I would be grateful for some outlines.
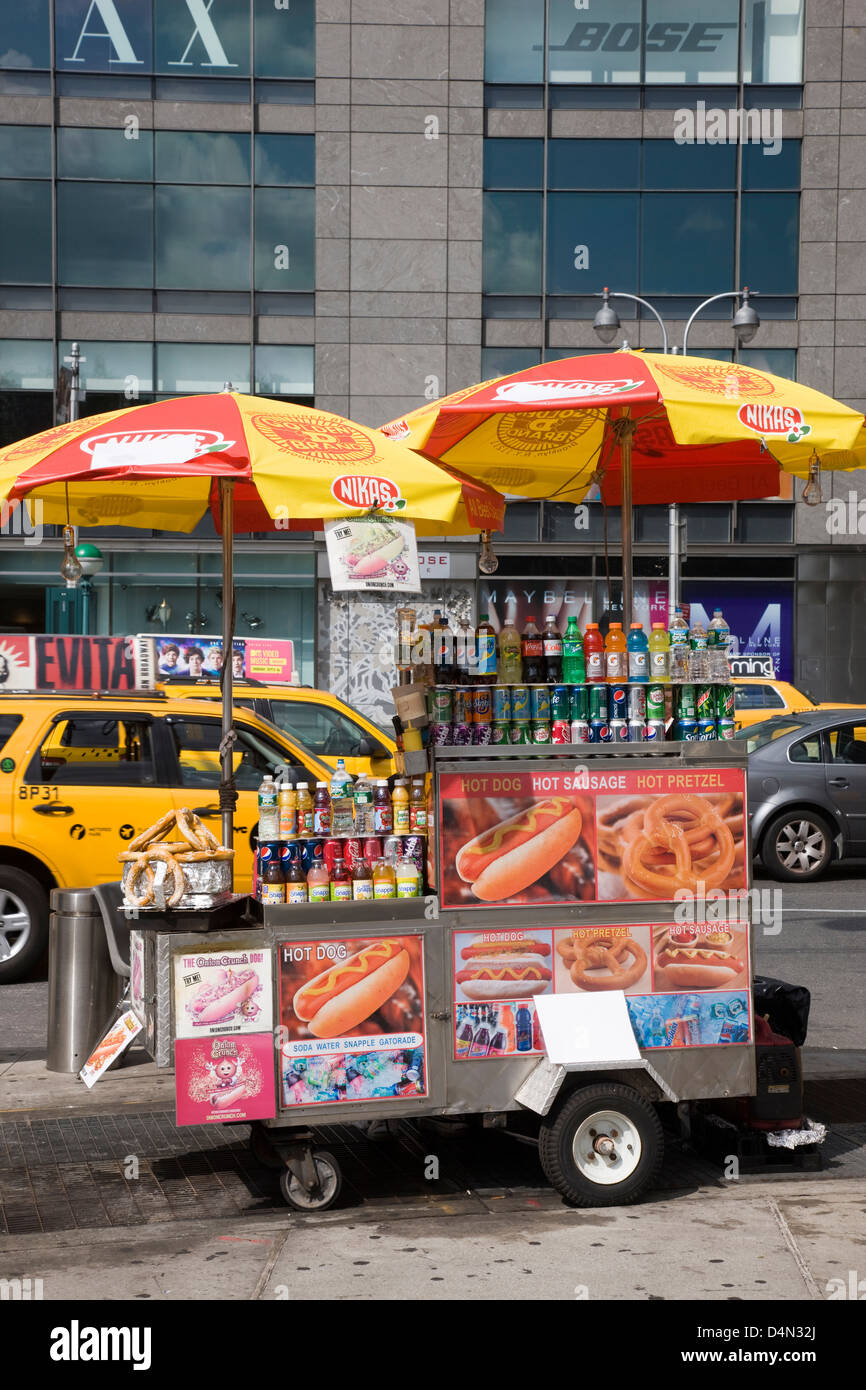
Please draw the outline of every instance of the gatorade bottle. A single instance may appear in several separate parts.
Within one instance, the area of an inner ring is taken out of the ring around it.
[[[568,619],[566,631],[563,637],[563,649],[562,678],[565,683],[572,684],[583,684],[586,679],[586,673],[583,641],[579,631],[576,617],[572,616]]]
[[[608,684],[625,682],[627,678],[627,640],[620,622],[612,622],[605,640],[605,678]]]
[[[605,679],[605,644],[597,623],[589,622],[587,626],[583,642],[586,676],[586,683],[602,683]]]
[[[630,631],[627,641],[628,682],[633,683],[647,683],[649,678],[648,640],[641,623],[633,622],[630,626]]]
[[[512,622],[508,622],[499,634],[498,649],[498,680],[503,684],[522,684],[521,636]]]
[[[487,613],[482,613],[475,634],[477,657],[476,683],[480,685],[494,685],[497,680],[497,652],[495,631],[489,622],[489,617]]]
[[[522,680],[524,684],[540,684],[544,682],[543,655],[543,639],[536,626],[534,616],[527,616],[527,623],[521,638]]]
[[[648,645],[650,673],[650,678],[653,683],[667,683],[670,678],[670,640],[663,623],[653,623]]]
[[[560,683],[563,678],[563,639],[558,627],[555,615],[546,615],[545,626],[543,633],[543,655],[544,679],[547,683],[554,684]]]

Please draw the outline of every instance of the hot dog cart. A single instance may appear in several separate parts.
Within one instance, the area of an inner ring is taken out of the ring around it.
[[[185,931],[182,914],[138,918],[132,933],[132,1003],[144,1024],[145,1043],[160,1067],[176,1066],[179,1123],[251,1122],[254,1149],[282,1165],[286,1201],[303,1209],[325,1208],[337,1198],[341,1176],[334,1156],[316,1150],[312,1127],[321,1124],[435,1116],[498,1115],[500,1124],[537,1125],[541,1166],[562,1195],[585,1206],[632,1201],[653,1181],[663,1157],[658,1103],[753,1095],[755,1087],[748,827],[744,749],[735,742],[650,745],[432,749],[429,892],[421,899],[269,906],[246,899],[219,930]]]

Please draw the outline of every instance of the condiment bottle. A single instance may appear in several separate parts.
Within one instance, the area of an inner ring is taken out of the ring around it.
[[[341,855],[336,858],[331,876],[330,887],[330,901],[352,901],[352,881],[344,859]]]
[[[409,834],[411,829],[410,800],[406,780],[397,778],[392,793],[392,810],[393,830],[396,835]]]
[[[314,861],[307,875],[307,883],[309,903],[322,903],[330,900],[330,876],[328,866],[323,859]]]
[[[296,787],[297,801],[297,832],[300,837],[311,837],[313,833],[313,799],[309,791],[309,784],[305,782],[298,782]]]
[[[279,797],[279,840],[287,841],[295,838],[297,834],[297,794],[293,785],[284,785],[280,788]]]
[[[356,901],[369,901],[373,899],[374,893],[371,868],[367,859],[360,855],[355,860],[352,870],[352,898]]]
[[[387,779],[377,779],[375,789],[373,802],[374,820],[374,833],[378,835],[391,833],[393,828],[393,814],[391,798],[388,787]]]
[[[327,783],[319,780],[316,784],[316,790],[313,802],[313,835],[318,836],[326,836],[331,834],[331,800]]]
[[[394,899],[396,895],[396,877],[394,867],[384,859],[378,859],[375,864],[373,870],[373,890],[375,899]]]
[[[286,884],[286,902],[291,904],[308,903],[308,890],[306,876],[299,858],[291,860],[285,874]]]

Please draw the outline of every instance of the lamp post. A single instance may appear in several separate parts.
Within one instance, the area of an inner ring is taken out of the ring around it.
[[[760,326],[760,319],[751,302],[751,295],[758,293],[745,286],[742,291],[737,290],[719,293],[710,297],[697,306],[687,321],[683,334],[682,353],[687,354],[688,335],[695,318],[708,306],[725,298],[741,299],[732,323],[740,346],[751,341]],[[627,299],[643,306],[653,314],[661,329],[663,341],[662,353],[677,353],[677,346],[669,348],[667,332],[662,317],[649,301],[633,294],[609,291],[608,286],[601,291],[602,304],[595,317],[593,327],[600,340],[606,344],[612,343],[621,327],[619,316],[609,301],[613,298]],[[672,618],[678,600],[680,557],[680,521],[678,504],[670,503],[668,510],[669,559],[668,590],[668,621]],[[630,498],[623,500],[622,525],[624,551],[631,552],[632,511]],[[628,349],[628,342],[623,340],[623,347]]]
[[[98,547],[90,542],[81,542],[75,549],[74,553],[82,570],[80,582],[82,599],[81,610],[81,629],[83,635],[89,635],[90,615],[90,607],[93,590],[93,579],[104,567],[104,558]]]

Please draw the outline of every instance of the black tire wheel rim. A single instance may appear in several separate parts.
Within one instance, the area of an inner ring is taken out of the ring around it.
[[[776,836],[775,851],[778,861],[788,872],[806,877],[812,874],[825,860],[827,851],[826,831],[809,817],[801,817],[787,822],[781,826]]]

